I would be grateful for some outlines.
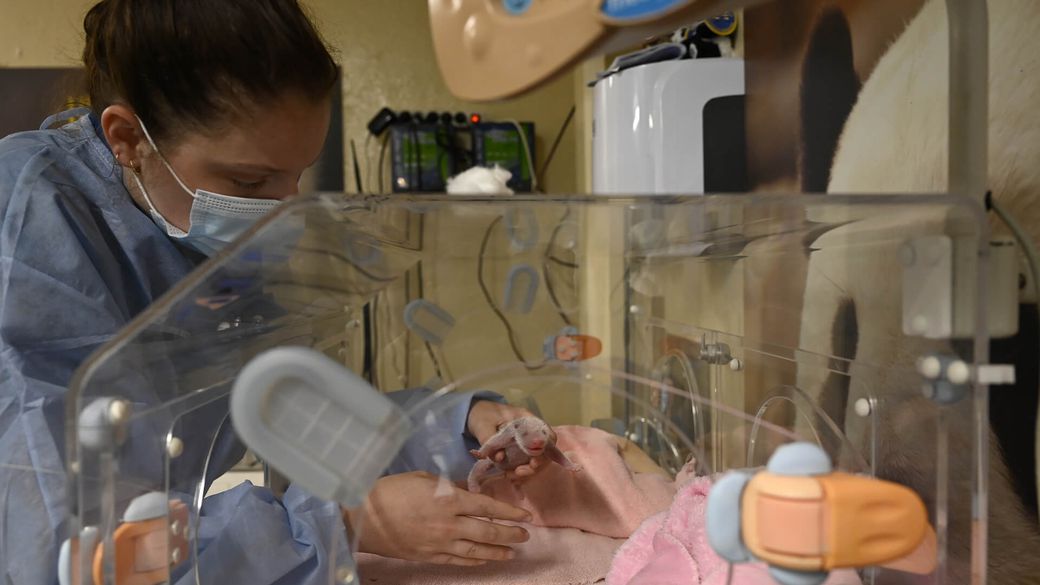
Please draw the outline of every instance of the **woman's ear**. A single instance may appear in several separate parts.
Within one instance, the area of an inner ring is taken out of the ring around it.
[[[101,126],[107,141],[120,165],[127,167],[135,166],[139,168],[140,160],[148,154],[148,145],[141,132],[135,113],[127,106],[119,104],[107,107],[101,114]]]
[[[800,149],[799,172],[802,192],[825,192],[829,182],[831,167],[844,125],[857,99],[861,85],[855,69],[851,31],[845,15],[838,7],[830,7],[821,12],[811,34],[803,64],[800,97]]]

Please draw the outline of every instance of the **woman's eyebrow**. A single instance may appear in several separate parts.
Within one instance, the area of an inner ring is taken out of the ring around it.
[[[211,164],[216,168],[227,171],[251,172],[255,173],[274,174],[285,173],[289,171],[267,165],[242,162],[219,162],[215,161]],[[321,152],[306,168],[309,168],[318,162],[321,158]]]
[[[212,162],[213,166],[220,169],[230,171],[239,171],[259,173],[270,174],[275,174],[285,172],[281,169],[262,164],[244,163],[230,163]]]

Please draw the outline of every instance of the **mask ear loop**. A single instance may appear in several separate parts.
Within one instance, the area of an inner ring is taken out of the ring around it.
[[[130,160],[130,165],[133,172],[133,178],[140,190],[147,204],[152,215],[157,218],[162,220],[163,227],[169,236],[174,237],[183,237],[187,235],[187,232],[171,224],[157,209],[150,198],[147,191],[140,178],[141,171],[134,160]],[[135,113],[135,118],[139,123],[147,141],[163,163],[172,176],[185,192],[189,194],[193,199],[197,198],[196,194],[188,188],[174,171],[171,166],[159,150],[143,122]]]
[[[155,142],[154,142],[142,120],[135,114],[135,117],[139,123],[147,141],[163,163],[172,176],[185,192],[189,194],[193,199],[197,198],[195,191],[191,190],[181,179],[173,169],[172,167],[159,150]]]

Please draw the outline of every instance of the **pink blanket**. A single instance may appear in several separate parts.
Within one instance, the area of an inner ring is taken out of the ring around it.
[[[708,477],[692,477],[687,481],[681,473],[676,482],[681,485],[670,508],[648,519],[618,551],[606,579],[606,585],[727,585],[729,564],[712,551],[707,539],[705,518],[708,495],[712,482]],[[762,564],[735,565],[732,585],[775,585],[766,566]],[[861,585],[855,571],[835,571],[827,581],[827,585]]]

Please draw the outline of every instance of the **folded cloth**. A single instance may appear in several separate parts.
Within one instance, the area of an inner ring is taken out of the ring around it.
[[[705,519],[708,495],[713,481],[707,477],[695,477],[682,473],[677,477],[678,491],[670,508],[647,519],[616,553],[606,579],[606,585],[690,585],[694,584],[727,585],[729,564],[717,556],[708,543]],[[735,565],[731,585],[776,585],[764,563]],[[829,585],[860,585],[860,581],[854,570],[833,571],[825,584]]]
[[[357,554],[358,568],[361,583],[377,583],[391,585],[588,585],[603,581],[615,551],[625,541],[588,533],[572,528],[549,528],[525,525],[531,538],[525,543],[513,547],[517,557],[508,561],[492,562],[476,567],[465,567],[416,563],[361,553]]]
[[[556,464],[550,465],[531,478],[516,484],[501,475],[483,483],[482,493],[530,511],[533,516],[532,523],[538,526],[576,528],[592,533],[617,538],[625,538],[632,534],[645,519],[669,507],[675,492],[675,483],[659,473],[633,473],[621,457],[622,444],[619,437],[598,429],[575,426],[561,426],[555,428],[558,437],[557,446],[573,461],[583,467],[580,472],[571,472]]]

